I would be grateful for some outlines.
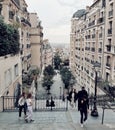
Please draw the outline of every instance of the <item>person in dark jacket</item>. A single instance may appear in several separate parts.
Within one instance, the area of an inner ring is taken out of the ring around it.
[[[88,114],[89,104],[88,94],[86,90],[85,91],[85,87],[82,87],[82,90],[78,92],[78,111],[80,111],[81,118],[80,119],[81,127],[83,127],[83,124],[87,119]]]

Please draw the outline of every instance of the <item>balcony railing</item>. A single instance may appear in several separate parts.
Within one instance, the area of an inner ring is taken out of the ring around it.
[[[92,60],[91,59],[91,64],[95,65],[94,64],[94,61]]]
[[[111,51],[111,45],[106,45],[108,53],[109,52]]]
[[[95,20],[94,20],[88,24],[88,27],[95,25]]]
[[[9,11],[9,19],[13,19],[14,17],[14,12],[13,11]]]
[[[98,22],[98,24],[105,22],[104,21],[104,17],[100,17],[102,18],[99,18],[97,22]]]
[[[95,34],[92,34],[92,38],[95,38]]]
[[[93,46],[91,49],[92,52],[95,52],[95,48]]]
[[[87,39],[90,39],[90,35],[87,35]]]
[[[99,33],[99,38],[102,38],[102,33]]]
[[[99,48],[98,51],[100,53],[102,53],[102,48]]]
[[[107,68],[108,67],[111,67],[110,63],[106,63]]]
[[[112,28],[108,29],[108,35],[111,35],[112,33]]]
[[[22,17],[21,20],[21,22],[26,24],[30,26],[31,28],[31,26],[30,22],[26,19]]]
[[[109,10],[108,17],[113,17],[113,10],[111,10],[110,12]]]

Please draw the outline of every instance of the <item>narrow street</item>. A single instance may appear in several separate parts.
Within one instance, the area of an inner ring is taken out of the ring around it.
[[[63,90],[63,83],[61,79],[61,75],[58,73],[54,76],[53,81],[54,79],[54,83],[51,87],[51,91],[50,91],[53,97],[58,97],[62,96]]]
[[[58,99],[61,95],[62,97],[63,89],[63,83],[61,79],[61,75],[58,73],[57,72],[55,76],[54,74],[53,82],[54,81],[53,85],[51,87],[50,91],[52,96],[54,97],[58,97]],[[46,91],[42,86],[42,76],[41,76],[38,81],[38,88],[37,97],[45,97],[46,95]]]

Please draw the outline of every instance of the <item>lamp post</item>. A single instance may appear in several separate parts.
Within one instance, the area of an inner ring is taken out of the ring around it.
[[[60,87],[60,100],[61,98],[61,85]]]
[[[98,76],[97,78],[98,74],[98,70],[100,67],[100,63],[98,63],[97,60],[94,64],[94,67],[93,65],[95,72],[95,83],[94,96],[93,108],[91,112],[91,116],[96,117],[98,117],[97,102],[97,83],[98,81],[97,80]]]

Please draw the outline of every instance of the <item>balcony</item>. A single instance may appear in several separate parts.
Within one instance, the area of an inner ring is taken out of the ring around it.
[[[113,10],[112,10],[108,12],[108,17],[110,17],[108,18],[113,17]]]
[[[95,48],[93,46],[91,49],[92,52],[95,52]]]
[[[94,65],[94,61],[92,60],[91,59],[91,64]]]
[[[95,24],[95,20],[94,20],[88,24],[88,27],[96,25]]]
[[[102,53],[102,48],[99,48],[98,51],[100,53]]]
[[[14,19],[14,12],[13,11],[9,11],[9,19],[13,19],[12,20]]]
[[[85,47],[85,50],[90,50],[90,47]]]
[[[95,34],[92,34],[92,39],[95,38]]]
[[[102,38],[102,33],[99,33],[99,38]]]
[[[41,31],[40,33],[40,37],[43,37],[43,33]]]
[[[102,17],[98,19],[97,23],[100,24],[104,22],[104,17]]]
[[[112,28],[108,29],[108,35],[111,35],[112,33]]]
[[[23,50],[20,50],[20,54],[23,55]]]
[[[90,39],[90,35],[87,35],[87,38]]]
[[[108,53],[109,52],[111,52],[111,45],[106,45]]]
[[[110,68],[111,67],[110,63],[106,63],[106,66]]]
[[[31,26],[30,22],[26,19],[22,17],[21,20],[21,22],[25,24],[30,26],[31,28]]]
[[[26,44],[26,47],[27,49],[32,47],[31,46],[30,44]]]
[[[28,56],[27,54],[27,59],[30,59],[31,58],[31,54],[29,54]]]

